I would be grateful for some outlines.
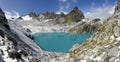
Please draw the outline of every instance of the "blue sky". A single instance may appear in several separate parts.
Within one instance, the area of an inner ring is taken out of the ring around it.
[[[4,11],[10,14],[8,15],[14,15],[14,16],[18,15],[27,14],[30,12],[41,13],[43,13],[47,11],[51,12],[55,11],[53,12],[58,12],[62,11],[67,13],[70,12],[76,5],[85,15],[91,13],[95,11],[98,11],[95,9],[104,9],[106,8],[111,10],[112,12],[113,5],[114,7],[117,0],[0,0],[0,7],[4,10],[6,10]],[[93,10],[94,8],[94,11]],[[15,14],[12,14],[13,13]]]

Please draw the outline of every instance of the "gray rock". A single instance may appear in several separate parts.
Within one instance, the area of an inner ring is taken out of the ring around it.
[[[120,37],[120,27],[116,26],[115,26],[113,30],[114,31],[114,35],[118,37],[119,35]]]
[[[113,56],[113,57],[117,56],[117,55],[119,52],[119,50],[117,46],[112,48],[111,48],[108,53],[108,56],[111,56],[109,57]]]

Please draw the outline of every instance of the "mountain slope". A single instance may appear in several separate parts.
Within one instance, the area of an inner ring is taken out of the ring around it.
[[[30,59],[34,57],[38,57],[36,56],[40,54],[38,53],[42,51],[40,47],[35,44],[32,40],[32,38],[31,40],[28,33],[27,35],[27,31],[22,32],[21,30],[17,30],[20,28],[14,25],[9,23],[5,16],[4,12],[0,9],[0,52],[1,50],[0,55],[2,59],[3,57],[3,61],[8,62],[14,62],[14,60],[17,61],[22,60],[20,61],[25,61],[25,62],[29,60],[27,58],[31,56],[32,56]],[[23,52],[23,50],[26,55],[26,57],[22,56],[22,53],[19,52]],[[17,54],[18,56],[18,57],[16,56]],[[14,28],[16,27],[17,29]],[[34,55],[31,55],[32,54]]]
[[[43,51],[33,40],[33,38],[31,34],[31,31],[28,29],[23,28],[23,27],[16,23],[15,22],[14,20],[7,20],[3,11],[0,8],[0,62],[37,62],[41,61],[46,62],[51,62],[62,61],[63,58],[67,56],[65,53],[59,53],[53,52]],[[21,17],[19,21],[23,19]],[[34,16],[33,14],[32,17]],[[28,21],[30,20],[25,20]]]
[[[74,60],[74,61],[78,62],[82,61],[87,62],[120,62],[120,11],[114,13],[117,13],[115,14],[108,19],[108,20],[103,23],[103,26],[100,27],[98,31],[94,33],[92,37],[87,40],[86,42],[81,45],[77,44],[73,46],[73,47],[70,51],[70,58],[73,58]],[[118,0],[118,3],[116,7],[120,6],[120,1]]]
[[[69,28],[68,31],[68,32],[74,34],[72,33],[76,34],[87,33],[93,33],[97,31],[102,24],[101,22],[103,21],[99,21],[95,22],[86,20],[84,21],[82,21],[77,24],[74,26]]]

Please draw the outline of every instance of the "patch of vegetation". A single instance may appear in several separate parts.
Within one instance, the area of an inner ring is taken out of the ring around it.
[[[114,28],[117,24],[116,23],[112,23],[112,28]]]
[[[66,23],[67,24],[71,24],[73,21],[72,17],[68,15],[66,18],[65,24]]]

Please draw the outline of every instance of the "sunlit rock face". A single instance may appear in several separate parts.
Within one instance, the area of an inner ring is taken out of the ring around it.
[[[78,22],[85,18],[81,10],[78,9],[78,7],[76,7],[66,16],[64,24],[65,23],[66,24],[70,24],[74,22]]]

